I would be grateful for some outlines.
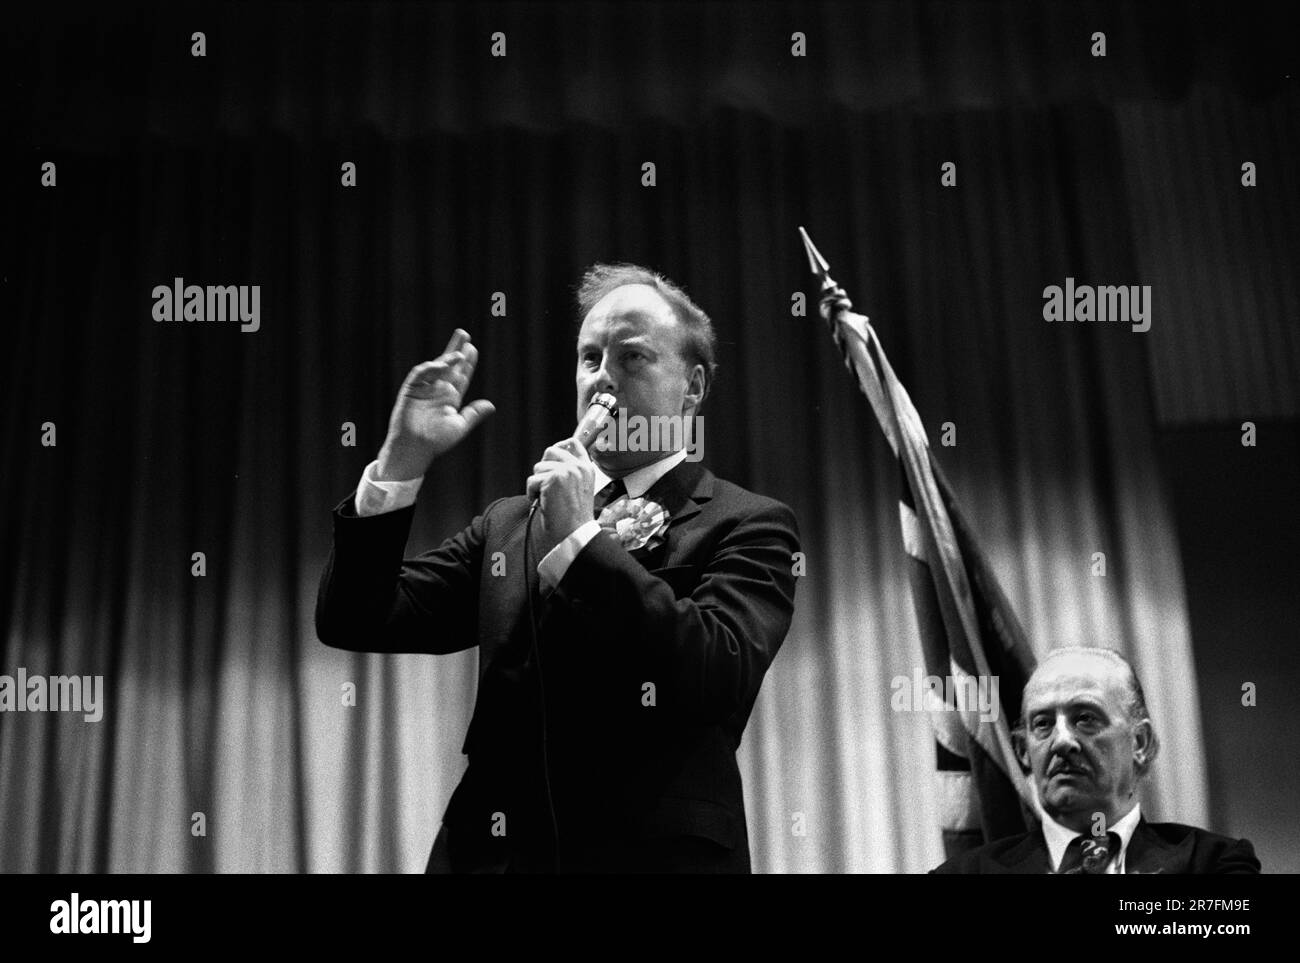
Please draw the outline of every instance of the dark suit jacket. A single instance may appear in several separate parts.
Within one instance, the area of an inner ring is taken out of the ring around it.
[[[1174,823],[1149,823],[1143,818],[1138,823],[1125,854],[1125,873],[1130,874],[1251,874],[1260,872],[1260,864],[1249,841],[1233,839],[1193,827]],[[1050,872],[1049,853],[1041,829],[1001,839],[954,857],[931,872],[944,874],[1041,874]]]
[[[477,702],[463,747],[470,764],[446,811],[432,865],[457,871],[554,871],[569,871],[749,871],[750,865],[742,790],[735,753],[763,678],[791,623],[795,585],[792,556],[799,548],[796,521],[787,506],[717,478],[697,463],[682,462],[646,493],[670,512],[663,545],[631,555],[603,531],[580,552],[553,593],[536,602],[538,659],[534,657],[525,584],[536,593],[540,517],[535,518],[532,563],[523,562],[528,501],[523,495],[500,499],[437,549],[402,560],[414,508],[358,519],[351,495],[334,510],[334,550],[321,580],[316,609],[317,634],[325,644],[354,651],[448,653],[479,646]]]

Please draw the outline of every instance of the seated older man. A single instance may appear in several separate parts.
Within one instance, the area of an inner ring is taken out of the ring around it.
[[[950,859],[936,869],[935,873],[1080,873],[1087,874],[1160,873],[1171,874],[1258,873],[1261,867],[1250,843],[1175,823],[1148,823],[1142,816],[1136,790],[1157,755],[1159,745],[1139,682],[1130,664],[1120,654],[1104,648],[1066,647],[1052,651],[1037,667],[1024,689],[1022,725],[1015,734],[1016,751],[1025,770],[1033,780],[1046,819],[1037,830],[995,841]]]

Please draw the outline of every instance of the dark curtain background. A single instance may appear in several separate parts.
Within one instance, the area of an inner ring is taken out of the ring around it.
[[[705,414],[704,460],[717,474],[790,503],[800,521],[807,560],[793,629],[767,680],[741,749],[756,869],[770,871],[923,871],[941,859],[932,745],[926,717],[889,711],[890,681],[921,665],[898,531],[896,475],[878,430],[825,333],[795,227],[806,226],[861,311],[869,314],[937,444],[944,422],[956,425],[957,445],[937,450],[1039,652],[1073,641],[1124,649],[1142,673],[1165,746],[1144,802],[1150,815],[1255,836],[1267,868],[1298,867],[1287,815],[1226,826],[1210,805],[1202,720],[1179,536],[1155,447],[1166,425],[1215,424],[1222,442],[1200,470],[1247,457],[1239,422],[1293,425],[1297,416],[1296,82],[1281,21],[1229,5],[704,4],[240,5],[93,10],[43,4],[7,27],[6,58],[17,135],[10,143],[3,275],[7,322],[0,570],[1,671],[105,676],[103,721],[67,714],[0,715],[0,871],[418,871],[464,763],[458,752],[473,701],[474,657],[358,656],[324,648],[311,626],[316,582],[330,543],[330,513],[376,453],[400,378],[465,326],[482,351],[471,396],[492,398],[498,414],[429,474],[407,552],[433,547],[493,498],[519,491],[538,452],[573,427],[573,284],[592,261],[634,260],[667,272],[716,318],[722,374]],[[1153,329],[1043,322],[1042,289],[1070,276],[1085,284],[1153,284]],[[152,320],[154,285],[261,285],[261,329]],[[1275,731],[1287,696],[1236,723],[1244,733]],[[1244,642],[1245,678],[1294,678],[1294,665],[1254,664]],[[1294,505],[1258,505],[1293,527]],[[957,164],[957,188],[939,185],[943,162]],[[340,186],[340,164],[356,163],[357,187]],[[1106,32],[1107,57],[1089,56],[1094,31]],[[1258,166],[1258,188],[1240,185],[1244,161]],[[790,56],[793,32],[806,33],[808,57]],[[493,31],[506,34],[507,57],[490,57]],[[206,33],[206,57],[190,56],[192,32]],[[44,162],[57,164],[57,187],[40,186]],[[642,186],[642,163],[656,164],[657,186]],[[802,290],[811,316],[791,314]]]

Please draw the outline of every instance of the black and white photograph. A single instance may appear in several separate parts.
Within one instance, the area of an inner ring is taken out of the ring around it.
[[[695,881],[673,898],[653,876],[774,876],[792,900],[819,875],[846,901],[929,926],[950,907],[1052,906],[1084,884],[1090,940],[1153,934],[1224,940],[1263,935],[1259,884],[1183,877],[1300,873],[1300,58],[1287,4],[979,1],[269,2],[33,4],[12,10],[4,30],[8,101],[2,278],[7,331],[0,487],[0,884],[28,899],[4,928],[86,948],[192,945],[168,891],[291,900],[323,876],[363,899],[379,887],[539,902],[602,889],[724,905],[749,884]],[[1039,884],[1033,876],[1166,876],[1154,881]],[[429,877],[531,876],[490,885]]]

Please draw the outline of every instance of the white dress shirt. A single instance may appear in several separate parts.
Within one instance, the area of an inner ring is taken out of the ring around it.
[[[423,478],[398,481],[380,481],[375,477],[378,467],[377,459],[367,466],[357,487],[354,504],[357,515],[363,517],[399,510],[414,504]],[[593,520],[583,524],[553,548],[538,564],[538,572],[543,592],[550,592],[560,581],[572,562],[593,537],[601,531],[599,523]],[[641,497],[661,478],[687,458],[687,449],[681,449],[622,477],[630,498]],[[594,491],[599,492],[613,479],[595,465]]]
[[[1056,822],[1040,810],[1042,816],[1041,827],[1048,847],[1052,870],[1055,873],[1060,866],[1066,850],[1071,842],[1080,834]],[[1117,834],[1120,840],[1120,851],[1112,857],[1106,869],[1106,874],[1123,874],[1125,870],[1125,856],[1129,843],[1141,817],[1140,804],[1136,804],[1129,812],[1107,830]]]

